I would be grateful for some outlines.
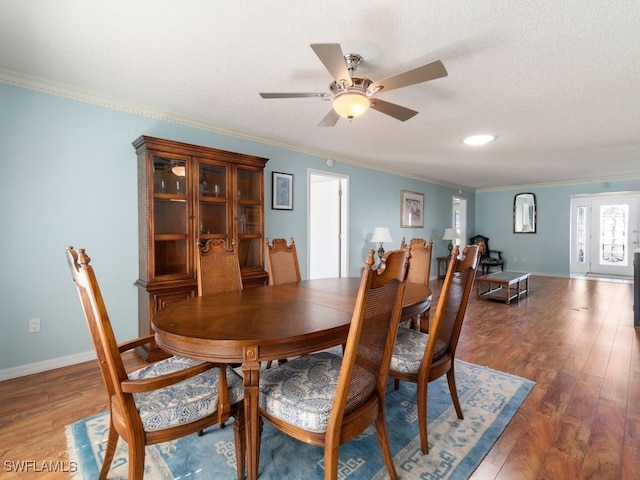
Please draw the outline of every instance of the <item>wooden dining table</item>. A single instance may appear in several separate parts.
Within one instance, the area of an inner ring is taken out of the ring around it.
[[[169,353],[199,360],[232,364],[241,363],[244,380],[244,408],[245,412],[248,480],[256,480],[258,476],[259,429],[260,425],[258,405],[260,362],[298,356],[345,343],[361,279],[357,277],[317,279],[216,294],[170,303],[156,313],[151,321],[157,345]],[[433,295],[425,285],[408,283],[405,292],[401,321],[411,319],[428,309]]]

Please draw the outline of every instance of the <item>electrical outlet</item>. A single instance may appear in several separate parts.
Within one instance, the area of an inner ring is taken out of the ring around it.
[[[40,318],[31,318],[33,319],[29,319],[29,333],[35,333],[40,332]]]

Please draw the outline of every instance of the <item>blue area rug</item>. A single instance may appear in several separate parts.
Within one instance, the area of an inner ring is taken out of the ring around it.
[[[429,384],[428,407],[430,453],[424,456],[420,450],[418,434],[415,384],[402,382],[399,390],[394,390],[392,381],[387,385],[387,419],[391,446],[398,475],[402,479],[467,479],[477,467],[510,421],[535,384],[529,380],[456,360],[456,379],[465,420],[459,420],[452,405],[445,377]],[[233,429],[228,425],[223,429],[212,427],[201,437],[195,435],[146,448],[145,479],[236,479]],[[259,474],[261,479],[324,479],[323,449],[299,442],[281,433],[265,422],[262,438]],[[78,462],[80,469],[75,478],[89,480],[97,478],[107,437],[108,414],[104,413],[66,426],[70,459]],[[339,478],[351,480],[388,478],[374,429],[370,429],[340,448]],[[127,479],[127,445],[120,440],[108,479]]]

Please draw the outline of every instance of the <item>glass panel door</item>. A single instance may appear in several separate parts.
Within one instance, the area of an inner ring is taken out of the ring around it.
[[[237,189],[236,193],[237,211],[237,234],[239,261],[241,268],[259,267],[261,265],[263,248],[262,228],[263,222],[263,185],[260,171],[237,168]]]
[[[592,241],[590,273],[616,275],[633,276],[633,252],[638,246],[638,197],[617,197],[615,198],[597,199],[592,202],[591,218],[591,235]]]
[[[198,238],[203,242],[209,239],[216,238],[224,239],[230,248],[231,243],[228,220],[229,214],[229,206],[227,176],[227,167],[220,165],[213,165],[200,163],[198,181],[199,211]]]
[[[189,246],[187,245],[188,233],[187,173],[185,160],[160,157],[156,155],[153,159],[153,194],[152,215],[154,227],[153,246],[150,253],[154,256],[155,271],[153,273],[154,278],[165,276],[189,276]]]

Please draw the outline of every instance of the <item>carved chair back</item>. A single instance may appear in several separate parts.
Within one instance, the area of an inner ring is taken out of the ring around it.
[[[232,243],[231,248],[227,248],[225,240],[221,239],[210,239],[203,244],[197,243],[196,247],[198,251],[197,273],[198,285],[198,295],[200,296],[230,291],[235,291],[242,290],[243,286],[236,244]]]
[[[301,280],[300,270],[295,243],[292,237],[289,246],[284,238],[277,238],[273,239],[270,245],[268,237],[266,240],[267,263],[270,285],[297,282]]]

